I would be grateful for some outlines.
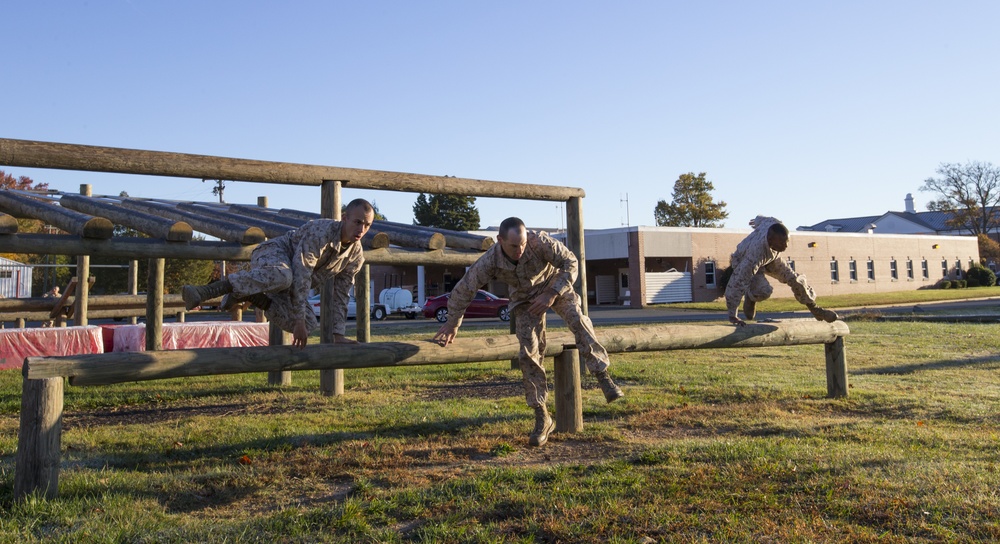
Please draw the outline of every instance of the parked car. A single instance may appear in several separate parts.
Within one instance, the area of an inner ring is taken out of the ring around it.
[[[509,299],[500,297],[483,290],[479,290],[463,315],[467,318],[490,317],[497,317],[503,321],[509,321]],[[422,314],[426,317],[432,317],[441,322],[447,321],[447,306],[451,292],[428,299],[425,303]]]
[[[321,299],[320,294],[316,294],[308,299],[309,303],[313,310],[316,317],[320,317]],[[351,294],[347,307],[347,318],[352,319],[356,318],[356,302],[355,297]]]

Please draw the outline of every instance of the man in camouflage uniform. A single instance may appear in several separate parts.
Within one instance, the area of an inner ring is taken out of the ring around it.
[[[308,301],[310,288],[321,288],[327,279],[334,278],[333,325],[334,343],[356,343],[344,336],[349,295],[356,274],[364,263],[363,251],[360,241],[371,226],[374,216],[374,208],[365,199],[355,199],[346,206],[342,220],[321,219],[313,220],[279,237],[267,240],[253,251],[249,270],[230,274],[218,281],[204,286],[183,286],[182,294],[188,310],[200,305],[201,301],[225,295],[221,308],[228,310],[243,302],[249,301],[264,310],[268,319],[283,330],[293,333],[293,346],[305,347],[309,332],[320,326]]]
[[[764,274],[770,275],[790,287],[797,301],[805,305],[817,320],[832,322],[839,318],[835,312],[816,306],[816,297],[813,289],[807,284],[805,276],[796,273],[780,257],[780,252],[787,250],[789,233],[786,227],[773,217],[758,216],[749,223],[755,230],[740,243],[731,257],[732,273],[727,284],[725,295],[730,322],[739,326],[747,324],[737,314],[741,299],[743,300],[743,312],[747,320],[754,320],[756,312],[756,303],[769,298],[773,291]]]
[[[544,233],[528,232],[520,219],[512,216],[501,223],[496,243],[473,264],[451,292],[448,305],[448,319],[433,338],[444,347],[452,342],[462,322],[464,312],[481,286],[495,279],[511,286],[510,311],[516,323],[516,335],[520,343],[519,364],[522,371],[527,403],[536,412],[536,425],[529,439],[529,445],[538,446],[545,444],[555,425],[546,408],[547,384],[543,360],[545,349],[545,312],[550,308],[562,317],[574,335],[581,358],[596,377],[608,403],[621,398],[623,393],[612,380],[608,372],[609,360],[607,352],[596,338],[591,320],[582,313],[579,297],[572,288],[578,273],[578,263],[574,254],[564,245]]]

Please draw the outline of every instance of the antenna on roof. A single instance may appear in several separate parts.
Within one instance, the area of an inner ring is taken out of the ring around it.
[[[630,226],[630,222],[628,202],[628,193],[625,193],[623,198],[620,198],[620,207],[622,202],[624,203],[625,209],[625,214],[626,222],[622,223],[623,226]]]

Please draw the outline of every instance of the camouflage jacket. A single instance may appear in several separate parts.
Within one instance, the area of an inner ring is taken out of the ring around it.
[[[290,297],[295,319],[304,319],[313,312],[308,300],[310,288],[320,289],[328,278],[334,278],[334,332],[343,334],[347,318],[347,306],[350,290],[354,283],[355,276],[364,263],[363,249],[359,241],[341,247],[341,221],[329,219],[318,219],[307,222],[300,227],[274,239],[268,240],[265,244],[280,244],[290,258],[293,281],[288,293]]]
[[[736,251],[732,253],[730,263],[733,269],[725,293],[727,308],[730,317],[736,317],[740,302],[749,287],[754,276],[764,267],[779,258],[779,253],[770,248],[767,241],[767,233],[769,228],[780,221],[772,217],[758,216],[753,221],[754,231],[738,244]]]
[[[473,264],[452,290],[448,305],[448,321],[457,327],[461,325],[463,314],[480,287],[495,279],[506,283],[510,288],[510,309],[523,304],[549,288],[561,296],[572,290],[578,274],[578,263],[574,254],[563,244],[543,232],[528,231],[526,248],[516,264],[511,262],[504,254],[499,243],[493,245]]]

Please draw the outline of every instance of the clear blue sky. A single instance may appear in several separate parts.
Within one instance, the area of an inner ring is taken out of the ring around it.
[[[802,2],[420,1],[309,2],[92,0],[88,2],[17,2],[5,5],[1,137],[180,152],[577,187],[585,188],[584,216],[587,229],[652,224],[656,200],[670,200],[673,182],[684,172],[706,172],[731,215],[725,226],[742,227],[758,213],[779,217],[791,228],[827,219],[902,210],[905,195],[912,192],[921,211],[932,195],[917,190],[942,162],[1000,161],[1000,42],[998,2],[876,1]],[[97,193],[212,201],[211,184],[192,180],[0,167],[70,192],[89,182]],[[559,203],[478,199],[483,227],[517,214],[532,226],[561,227],[565,219]],[[271,206],[318,211],[319,189],[231,182],[224,193],[228,202],[254,203],[258,195],[268,195]],[[346,190],[344,198],[367,197],[391,220],[410,223],[416,194]]]

